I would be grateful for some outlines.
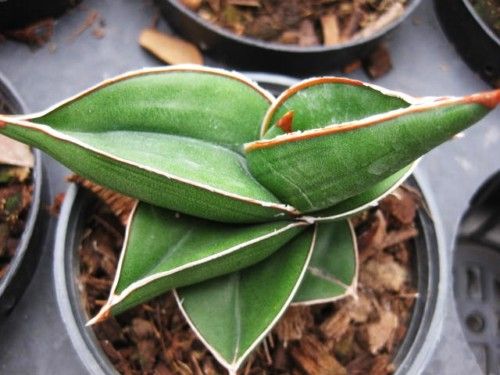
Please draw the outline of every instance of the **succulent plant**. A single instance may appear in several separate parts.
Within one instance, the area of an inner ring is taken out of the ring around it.
[[[356,293],[357,271],[357,248],[349,216],[373,205],[404,181],[420,156],[476,122],[500,102],[500,90],[463,97],[434,97],[416,98],[350,79],[327,77],[306,80],[288,89],[277,99],[251,81],[238,74],[215,69],[191,66],[174,67],[136,71],[104,82],[41,113],[21,116],[0,115],[0,133],[43,150],[79,174],[97,183],[138,199],[130,218],[115,280],[108,300],[98,315],[88,322],[95,323],[173,289],[180,308],[191,326],[214,356],[233,374],[291,304],[311,304],[330,301]]]

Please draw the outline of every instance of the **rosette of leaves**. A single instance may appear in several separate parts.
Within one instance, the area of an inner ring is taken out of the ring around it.
[[[190,325],[210,351],[233,374],[291,304],[311,304],[330,301],[355,293],[357,273],[356,241],[348,217],[374,204],[404,181],[420,156],[476,122],[499,103],[500,90],[463,97],[415,98],[354,80],[331,77],[309,79],[288,89],[277,99],[241,75],[220,70],[191,66],[175,66],[134,72],[104,82],[41,113],[23,116],[0,116],[0,133],[43,150],[79,174],[97,183],[137,199],[137,203],[130,217],[117,273],[108,301],[90,325],[173,289],[180,307]]]

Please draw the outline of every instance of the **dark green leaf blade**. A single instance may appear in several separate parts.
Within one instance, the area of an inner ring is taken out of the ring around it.
[[[176,287],[187,285],[232,272],[260,261],[270,255],[303,230],[307,223],[296,221],[281,221],[264,224],[236,225],[217,223],[180,214],[144,203],[139,203],[133,213],[127,228],[126,237],[115,279],[108,302],[97,316],[91,323],[101,320],[111,313],[116,314]]]
[[[357,195],[347,199],[329,208],[316,212],[312,215],[313,219],[318,222],[341,220],[352,216],[371,207],[376,206],[380,200],[387,196],[403,183],[412,173],[416,166],[417,162],[415,162],[404,168],[375,185],[369,189]]]
[[[266,139],[270,139],[285,132],[277,125],[278,120],[290,111],[294,113],[292,131],[303,131],[327,126],[331,124],[352,121],[393,110],[408,107],[415,99],[403,94],[383,89],[379,87],[351,79],[336,77],[319,77],[300,82],[284,91],[270,107],[261,126],[261,135]]]
[[[104,129],[136,132],[140,131],[175,135],[208,141],[239,150],[242,144],[258,139],[259,126],[273,98],[269,93],[242,75],[211,68],[192,65],[178,65],[176,66],[142,70],[128,73],[104,82],[86,92],[80,94],[37,116],[35,122],[49,125],[60,131],[73,131],[100,132]]]
[[[346,220],[341,221],[322,223],[318,224],[316,245],[304,279],[293,301],[294,304],[304,304],[308,305],[320,303],[331,302],[350,294],[354,294],[356,291],[359,263],[358,262],[356,236],[350,222]]]
[[[310,228],[263,261],[253,266],[232,274],[177,290],[179,306],[193,329],[213,354],[233,375],[248,355],[265,336],[284,312],[291,301],[302,279],[310,258],[315,239],[315,228]]]
[[[246,145],[246,149],[250,170],[257,180],[284,202],[292,205],[303,212],[314,212],[334,205],[346,199],[363,192],[400,170],[427,152],[478,121],[500,102],[500,90],[488,93],[482,93],[463,98],[437,99],[353,122],[334,125],[323,128],[288,134],[269,140],[257,141]]]

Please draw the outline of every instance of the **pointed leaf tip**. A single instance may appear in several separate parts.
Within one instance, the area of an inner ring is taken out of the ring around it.
[[[277,123],[277,126],[284,131],[284,132],[289,133],[293,131],[293,125],[294,111],[289,111],[279,119]]]
[[[94,317],[87,321],[86,325],[84,326],[88,327],[93,325],[104,321],[111,317],[111,305],[108,301],[104,306],[103,305],[100,311]]]
[[[498,105],[500,104],[500,89],[478,93],[463,97],[465,103],[475,103],[480,104],[490,109],[494,109]]]

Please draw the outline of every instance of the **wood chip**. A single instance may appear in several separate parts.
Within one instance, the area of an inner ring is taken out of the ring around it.
[[[371,259],[365,263],[363,270],[360,274],[360,283],[364,286],[371,288],[379,292],[390,291],[397,292],[401,290],[409,278],[408,271],[394,260],[393,256],[388,256],[381,259]]]
[[[367,229],[362,232],[358,237],[359,256],[361,263],[368,259],[372,257],[380,251],[383,247],[387,234],[387,221],[383,214],[379,209],[375,213],[374,218]]]
[[[382,310],[380,313],[380,318],[377,322],[370,324],[366,327],[367,342],[371,353],[376,354],[380,352],[393,338],[399,323],[398,318],[395,314],[390,311]]]
[[[338,19],[335,14],[330,14],[320,17],[320,21],[322,29],[323,39],[323,44],[328,46],[329,45],[334,45],[340,43],[341,39],[340,38],[340,31]]]
[[[34,165],[34,157],[29,147],[22,143],[13,140],[5,136],[0,135],[0,164],[6,164],[15,166],[32,168]]]
[[[346,310],[342,309],[335,314],[330,317],[321,324],[320,329],[324,336],[330,340],[334,342],[338,341],[342,337],[349,327],[350,321],[351,323],[351,318],[349,314]]]
[[[407,225],[411,224],[414,221],[418,206],[417,198],[411,192],[404,189],[397,189],[397,190],[385,198],[380,204],[380,208],[390,215],[393,218],[397,220],[400,224]]]
[[[371,53],[368,57],[363,60],[363,66],[366,72],[372,79],[376,79],[388,73],[392,68],[392,64],[391,57],[389,51],[386,46],[382,44],[378,46],[376,50]]]
[[[153,323],[151,321],[140,318],[133,319],[131,328],[132,338],[137,342],[143,339],[153,337],[158,338],[159,334]]]
[[[379,355],[375,356],[372,366],[370,370],[370,375],[383,375],[392,374],[395,370],[395,366],[391,363],[391,359],[389,355],[385,354],[381,354],[383,355]]]
[[[319,40],[315,32],[313,22],[308,19],[306,19],[301,22],[299,29],[299,45],[302,46],[311,46],[319,44]]]
[[[357,298],[351,297],[347,300],[343,308],[354,322],[358,323],[362,323],[367,322],[369,318],[373,311],[372,301],[363,293],[359,293]]]
[[[350,15],[341,32],[341,36],[340,37],[342,41],[348,41],[360,27],[360,22],[363,16],[363,13],[360,8],[359,4],[356,0],[353,8],[349,13]]]
[[[406,241],[417,236],[418,231],[415,227],[411,226],[410,227],[406,227],[399,230],[389,232],[384,240],[383,247],[385,248],[393,246],[402,242],[402,241]]]
[[[246,7],[250,7],[259,8],[261,7],[261,4],[259,0],[227,0],[227,3],[231,5]]]
[[[297,347],[292,348],[291,355],[307,374],[324,375],[347,375],[346,369],[336,360],[334,356],[327,351],[324,344],[315,337],[311,335],[303,338]]]
[[[356,354],[357,346],[355,343],[355,326],[350,326],[348,330],[334,346],[333,351],[337,359],[338,359],[343,363],[348,363]]]
[[[307,329],[314,325],[313,317],[308,307],[296,306],[288,309],[282,318],[275,327],[275,331],[278,337],[284,344],[286,348],[288,342],[301,339],[306,329]]]
[[[196,46],[184,40],[161,32],[154,29],[145,29],[140,33],[139,44],[158,58],[168,64],[175,64],[190,63],[202,65],[203,63],[203,56]]]
[[[190,9],[195,11],[199,9],[201,7],[202,1],[203,0],[180,0],[182,4],[183,4]]]

